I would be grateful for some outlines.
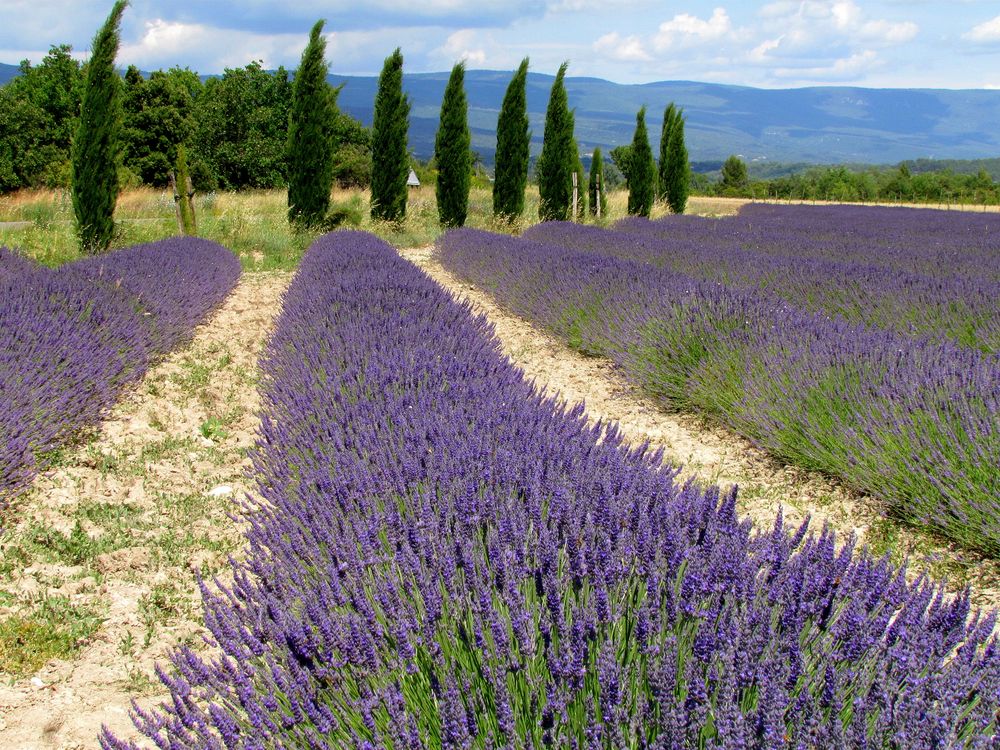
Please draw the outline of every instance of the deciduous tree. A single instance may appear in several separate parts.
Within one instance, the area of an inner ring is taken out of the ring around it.
[[[725,191],[740,191],[747,187],[749,183],[748,172],[747,167],[745,162],[735,155],[730,155],[724,163],[721,170],[721,188]]]
[[[288,129],[292,97],[292,87],[287,70],[283,66],[272,72],[265,71],[260,61],[254,61],[242,68],[226,69],[221,77],[208,79],[195,108],[196,129],[191,157],[193,175],[202,188],[211,186],[204,182],[213,182],[226,189],[265,188],[286,186]],[[201,169],[206,173],[200,181],[198,176]]]
[[[194,126],[193,116],[194,104],[189,90],[180,78],[172,72],[154,71],[146,81],[135,66],[130,66],[126,72],[123,105],[122,153],[124,166],[137,175],[143,183],[158,186],[166,185],[177,158],[177,145],[190,140]]]

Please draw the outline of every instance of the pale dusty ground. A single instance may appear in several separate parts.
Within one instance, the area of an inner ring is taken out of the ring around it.
[[[759,525],[770,528],[780,507],[787,522],[800,523],[808,514],[817,530],[825,523],[845,534],[852,532],[880,554],[888,550],[899,561],[908,556],[913,569],[928,568],[936,575],[947,575],[956,586],[967,582],[973,587],[974,603],[989,607],[1000,606],[1000,565],[959,550],[946,548],[925,537],[910,532],[883,518],[875,502],[818,473],[783,465],[727,429],[711,424],[697,415],[667,413],[628,382],[609,360],[582,356],[539,328],[499,307],[489,295],[449,274],[441,265],[431,247],[400,250],[401,255],[416,264],[456,298],[471,301],[474,311],[487,314],[506,353],[534,382],[571,403],[585,402],[589,418],[617,421],[626,439],[635,445],[647,441],[655,447],[663,446],[667,463],[683,464],[683,476],[695,475],[702,482],[739,485],[740,509]],[[722,202],[716,208],[724,212]]]
[[[0,545],[0,559],[19,555],[29,560],[0,578],[0,617],[31,611],[44,596],[67,596],[76,612],[91,610],[104,620],[72,660],[53,659],[34,674],[14,680],[0,672],[0,749],[35,750],[93,748],[102,723],[122,738],[136,736],[127,713],[132,695],[142,695],[145,706],[158,701],[163,691],[152,669],[179,643],[201,644],[201,604],[193,570],[225,571],[228,556],[239,552],[242,538],[235,522],[226,516],[248,489],[246,450],[255,442],[258,424],[257,361],[291,276],[287,273],[246,274],[221,308],[197,331],[191,344],[163,360],[115,409],[94,439],[67,452],[55,468],[37,479],[33,490],[13,509],[17,525]],[[77,521],[91,540],[77,559],[48,556],[43,545],[26,551],[23,540],[60,533],[68,540]]]

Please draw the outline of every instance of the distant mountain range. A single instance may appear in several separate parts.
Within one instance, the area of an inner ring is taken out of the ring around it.
[[[853,87],[815,87],[775,90],[697,82],[671,81],[626,86],[597,78],[566,78],[568,100],[576,115],[576,132],[583,155],[599,145],[603,150],[631,141],[637,109],[644,104],[648,107],[647,123],[656,152],[663,109],[672,100],[684,109],[688,150],[693,161],[711,163],[736,153],[748,161],[885,164],[914,159],[976,159],[1000,156],[1000,90],[872,89]],[[513,71],[468,70],[466,80],[473,148],[491,165],[495,148],[495,126],[502,98]],[[411,99],[410,146],[419,158],[431,156],[441,101],[448,73],[406,74],[403,85]],[[338,100],[341,109],[370,126],[378,78],[330,75],[331,84],[344,84]],[[533,154],[540,152],[546,106],[553,76],[531,72],[527,83]],[[17,74],[17,66],[0,64],[0,84]]]

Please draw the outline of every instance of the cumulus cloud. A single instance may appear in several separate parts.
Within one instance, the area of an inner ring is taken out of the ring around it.
[[[854,81],[862,74],[870,71],[880,63],[878,55],[874,50],[864,50],[846,57],[837,59],[827,64],[808,67],[778,67],[773,70],[773,74],[776,78],[800,80],[804,78],[814,81],[835,82]]]
[[[432,55],[454,61],[464,61],[473,66],[481,66],[485,64],[487,59],[487,53],[483,46],[478,43],[476,31],[469,29],[463,29],[449,35],[442,46],[433,51]]]
[[[911,41],[919,34],[918,24],[908,20],[896,21],[885,19],[869,18],[856,0],[803,0],[799,3],[788,0],[778,0],[763,7],[758,14],[765,29],[780,30],[786,39],[786,48],[803,47],[812,47],[818,44],[849,44],[860,42],[868,46],[890,46]]]
[[[212,2],[176,4],[176,9],[164,0],[144,0],[144,5],[155,6],[157,15],[168,19],[260,33],[271,32],[278,33],[307,32],[317,18],[326,18],[330,28],[342,31],[382,29],[392,27],[482,28],[506,25],[522,18],[540,18],[547,11],[543,4],[526,0],[399,0],[367,0],[361,4],[353,0],[283,0],[280,13],[275,12],[273,0],[216,0]]]
[[[683,47],[696,45],[715,41],[728,35],[732,30],[732,24],[726,9],[717,6],[709,19],[702,19],[687,13],[675,15],[671,20],[660,24],[658,32],[654,38],[654,44],[659,51],[677,46]]]
[[[1000,15],[990,20],[981,23],[975,26],[962,37],[973,42],[984,43],[1000,42]]]
[[[243,31],[213,28],[206,25],[167,21],[159,18],[145,22],[144,31],[136,41],[124,42],[119,51],[118,61],[148,69],[174,65],[181,59],[195,65],[204,60],[212,60],[207,70],[217,71],[227,67],[241,67],[254,60],[260,60],[265,67],[275,67],[299,56],[304,45],[303,34],[285,34],[261,35]]]
[[[612,59],[623,61],[649,61],[654,58],[645,50],[642,40],[638,36],[632,35],[622,37],[616,32],[612,32],[602,36],[595,41],[593,46],[594,50]]]

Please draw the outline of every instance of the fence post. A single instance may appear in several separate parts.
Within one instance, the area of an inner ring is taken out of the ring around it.
[[[577,221],[578,211],[578,175],[576,171],[572,171],[572,178],[573,191],[572,202],[572,220]]]

